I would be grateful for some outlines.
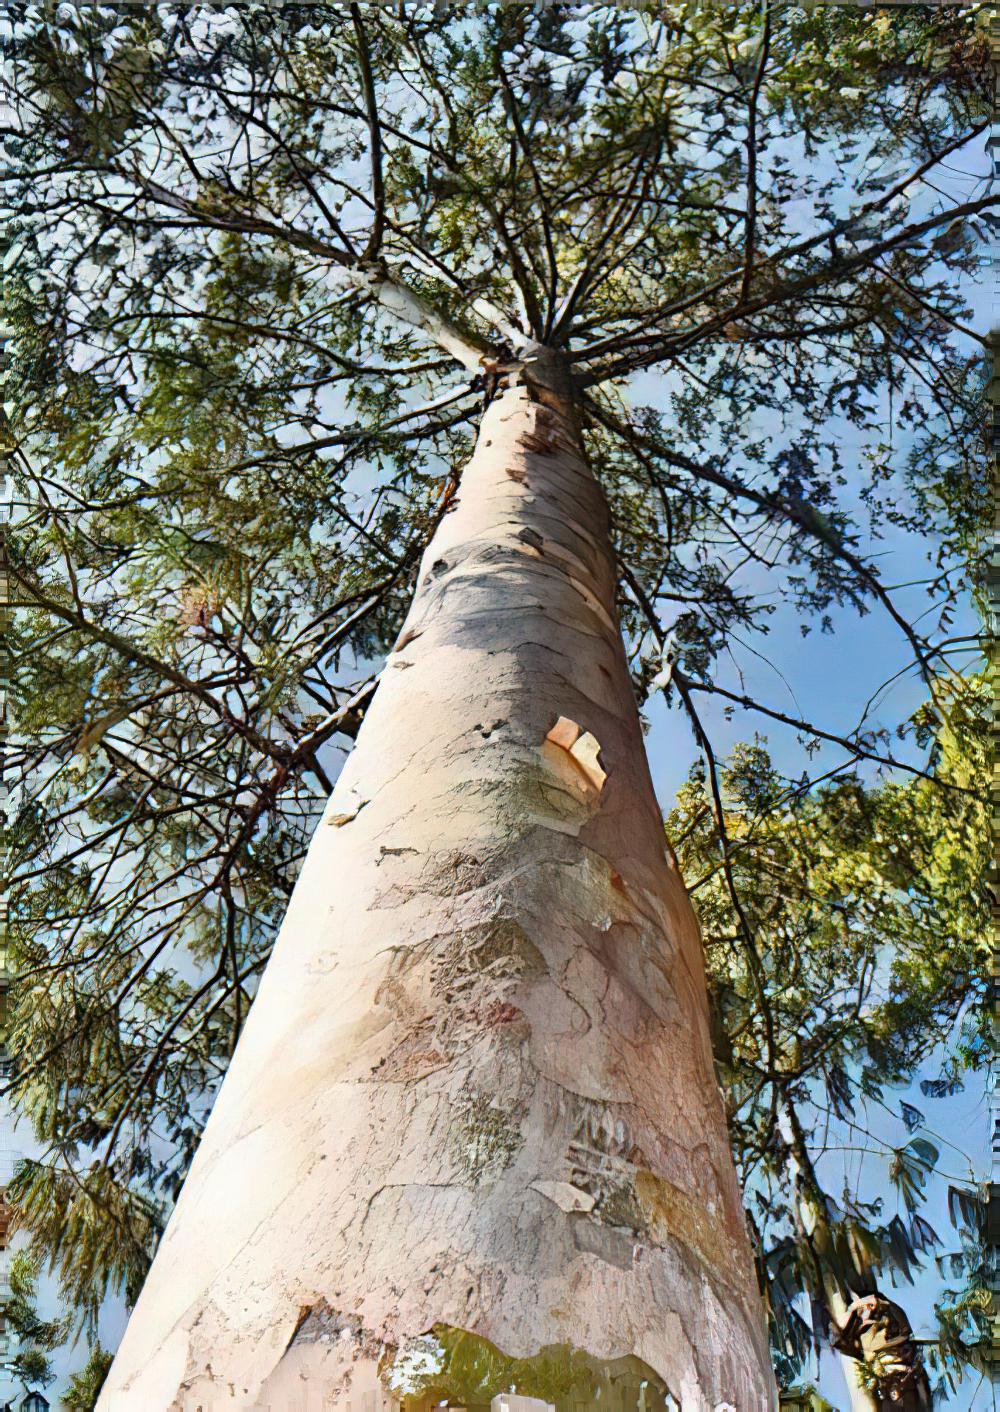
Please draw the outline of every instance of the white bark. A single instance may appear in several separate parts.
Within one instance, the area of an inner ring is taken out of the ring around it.
[[[726,1405],[752,1412],[774,1403],[765,1329],[710,1051],[700,938],[693,912],[665,845],[614,610],[615,573],[603,497],[584,459],[566,391],[542,354],[530,384],[510,387],[490,405],[457,499],[424,558],[412,608],[309,853],[273,957],[183,1191],[99,1403],[99,1409],[351,1408],[373,1384],[378,1354],[442,1324],[479,1333],[515,1357],[563,1343],[605,1360],[635,1354],[660,1374],[686,1412]]]
[[[429,305],[415,292],[399,279],[384,273],[354,266],[345,266],[337,270],[338,276],[354,287],[367,293],[396,321],[415,329],[452,356],[470,372],[481,372],[484,360],[484,348],[476,345],[453,323]]]

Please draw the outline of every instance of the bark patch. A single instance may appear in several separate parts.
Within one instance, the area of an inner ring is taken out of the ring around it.
[[[454,1144],[457,1158],[469,1182],[474,1186],[500,1177],[513,1161],[524,1141],[517,1119],[496,1107],[488,1097],[474,1094],[464,1096],[453,1105],[455,1124]]]
[[[421,1079],[449,1063],[447,1055],[434,1046],[434,1025],[425,1022],[414,1032],[406,1036],[394,1050],[378,1062],[371,1071],[373,1079],[381,1082],[396,1083],[406,1083]]]
[[[590,785],[600,793],[608,776],[600,762],[600,744],[591,732],[584,732],[579,724],[561,715],[546,736],[547,740],[565,750]]]
[[[411,627],[404,630],[392,650],[394,654],[404,649],[407,645],[417,639],[422,635],[423,629],[415,627]]]
[[[358,796],[345,802],[344,807],[339,811],[328,814],[326,821],[328,825],[335,827],[341,827],[355,819],[369,801]]]
[[[678,1240],[693,1247],[710,1268],[724,1273],[732,1264],[732,1242],[726,1231],[722,1214],[711,1212],[672,1182],[647,1170],[637,1172],[635,1183],[636,1196],[649,1236],[661,1243]]]
[[[382,1345],[376,1334],[365,1329],[361,1318],[357,1315],[335,1311],[324,1299],[320,1299],[316,1304],[301,1310],[299,1320],[288,1346],[319,1342],[332,1342],[347,1333],[359,1352],[368,1356],[380,1353]]]
[[[471,928],[462,929],[449,938],[438,954],[434,975],[435,989],[448,999],[459,1003],[463,1001],[479,1015],[495,1000],[507,1002],[506,989],[527,974],[543,974],[547,969],[540,953],[516,919],[500,917]]]
[[[553,435],[546,435],[543,429],[541,433],[537,432],[526,433],[520,438],[521,444],[526,450],[535,454],[554,456],[558,455],[563,449],[557,437]]]
[[[567,1182],[542,1180],[532,1183],[531,1189],[546,1197],[565,1212],[588,1212],[592,1210],[595,1203],[593,1196]]]
[[[584,1106],[567,1154],[573,1186],[591,1197],[593,1219],[607,1226],[634,1231],[642,1230],[646,1223],[636,1189],[636,1171],[647,1166],[647,1159],[635,1140],[623,1113],[609,1106],[590,1102]]]
[[[628,1233],[619,1229],[612,1229],[585,1221],[581,1221],[573,1225],[573,1237],[576,1248],[584,1253],[594,1255],[611,1265],[624,1270],[630,1270],[633,1265],[633,1237]]]

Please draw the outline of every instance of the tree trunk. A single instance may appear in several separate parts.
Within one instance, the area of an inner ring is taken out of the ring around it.
[[[788,1145],[789,1159],[797,1189],[796,1216],[801,1237],[808,1245],[815,1263],[813,1278],[816,1296],[820,1295],[834,1329],[842,1329],[847,1315],[848,1302],[825,1255],[832,1254],[834,1244],[825,1197],[819,1185],[799,1118],[794,1106],[786,1097],[782,1102],[781,1129]],[[879,1412],[880,1402],[875,1393],[863,1384],[860,1362],[838,1350],[838,1357],[850,1401],[851,1412]]]
[[[772,1406],[773,1390],[762,1312],[712,1062],[700,936],[684,887],[666,848],[614,608],[616,579],[606,505],[582,451],[571,385],[556,355],[540,348],[488,407],[459,491],[424,558],[411,610],[311,847],[270,965],[98,1407],[107,1409],[376,1407],[376,1370],[413,1395],[431,1330],[467,1331],[519,1359],[558,1344],[597,1360],[642,1359],[684,1410],[728,1406],[747,1412]]]
[[[878,1412],[882,1403],[874,1391],[863,1384],[861,1363],[845,1354],[839,1353],[839,1360],[850,1402],[851,1412]],[[847,1315],[848,1303],[829,1279],[826,1283],[825,1296],[827,1311],[832,1321],[838,1328],[843,1327]]]

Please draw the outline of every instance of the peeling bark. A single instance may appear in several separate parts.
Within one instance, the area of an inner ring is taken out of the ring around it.
[[[634,1356],[649,1364],[685,1411],[727,1404],[747,1412],[772,1406],[773,1391],[763,1319],[712,1061],[700,939],[692,909],[666,846],[614,609],[615,573],[605,502],[582,451],[570,388],[555,357],[543,351],[489,406],[460,488],[424,558],[411,610],[312,846],[244,1034],[100,1401],[99,1409],[358,1408],[378,1373],[436,1326],[472,1331],[517,1359],[560,1344],[605,1361]],[[328,1338],[304,1338],[320,1309]]]

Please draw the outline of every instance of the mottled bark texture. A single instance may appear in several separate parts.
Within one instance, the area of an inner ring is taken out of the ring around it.
[[[243,1036],[100,1402],[100,1409],[345,1408],[362,1408],[376,1358],[440,1324],[476,1332],[519,1358],[558,1343],[607,1359],[633,1354],[655,1368],[684,1409],[763,1409],[773,1397],[764,1325],[711,1057],[699,929],[664,840],[614,608],[615,574],[605,501],[582,452],[572,399],[556,359],[541,350],[490,404],[458,493],[424,558],[412,607],[314,841]]]

